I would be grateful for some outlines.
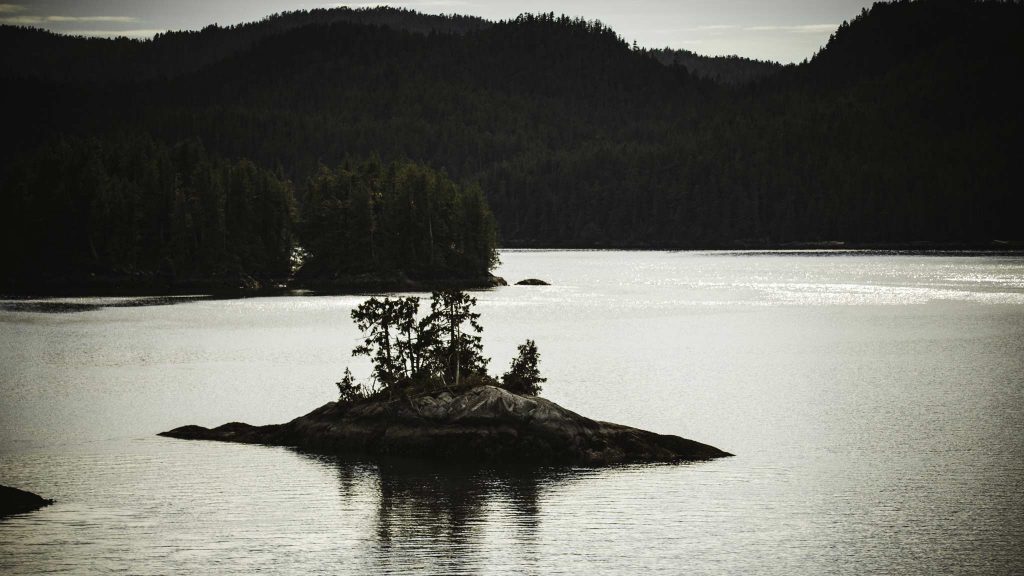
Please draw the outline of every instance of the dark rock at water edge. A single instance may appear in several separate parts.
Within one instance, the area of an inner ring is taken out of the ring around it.
[[[55,501],[43,498],[33,493],[10,487],[0,485],[0,516],[29,512],[33,511],[51,504]]]
[[[517,285],[532,286],[544,286],[551,285],[546,281],[534,278],[528,278],[515,283]]]
[[[193,425],[177,428],[159,435],[180,439],[207,440],[288,446],[324,453],[422,458],[487,466],[552,465],[580,465],[593,466],[627,463],[697,461],[732,455],[714,447],[675,436],[658,434],[617,424],[596,421],[579,415],[543,398],[518,396],[495,386],[479,386],[458,394],[445,392],[397,400],[369,400],[350,405],[332,402],[286,424],[255,426],[234,422],[211,429]]]

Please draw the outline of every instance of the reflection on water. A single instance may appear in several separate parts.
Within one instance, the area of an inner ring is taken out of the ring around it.
[[[484,536],[488,523],[500,523],[505,541],[501,546],[504,552],[526,564],[537,557],[538,499],[541,483],[550,487],[558,481],[559,473],[539,471],[484,471],[432,466],[414,462],[391,461],[380,465],[361,466],[342,461],[335,462],[342,500],[352,500],[359,484],[369,472],[374,478],[379,499],[371,526],[366,527],[376,536],[368,556],[379,562],[374,571],[385,572],[400,566],[424,568],[428,573],[449,574],[479,574],[488,571],[486,549],[490,544]]]
[[[133,573],[199,573],[244,574],[258,569],[304,575],[324,570],[345,573],[396,573],[423,572],[443,574],[518,573],[517,567],[539,566],[541,493],[584,478],[589,471],[560,470],[486,471],[397,460],[373,463],[271,448],[156,438],[96,445],[91,455],[25,455],[0,457],[0,469],[10,481],[37,488],[39,472],[52,472],[47,493],[58,501],[40,512],[0,519],[0,574],[81,573],[125,569]]]

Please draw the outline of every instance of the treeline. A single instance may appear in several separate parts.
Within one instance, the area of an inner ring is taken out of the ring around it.
[[[290,263],[294,204],[291,183],[247,161],[229,162],[211,158],[197,141],[185,141],[172,148],[148,138],[123,136],[103,139],[61,139],[12,168],[4,182],[3,261],[5,275],[13,284],[79,281],[95,275],[161,279],[187,279],[205,277],[238,277],[243,274],[265,277],[288,277]]]
[[[659,49],[652,49],[647,51],[651,56],[666,66],[682,66],[691,74],[698,77],[710,79],[720,83],[732,85],[746,84],[772,76],[784,68],[777,62],[750,59],[733,55],[708,57],[683,49],[674,49],[666,47]]]
[[[96,277],[132,277],[145,282],[178,281],[203,278],[236,279],[245,274],[263,278],[283,278],[289,276],[295,204],[291,183],[247,160],[227,161],[212,157],[197,141],[186,141],[170,148],[149,138],[123,135],[104,139],[63,139],[45,147],[12,168],[3,183],[6,208],[3,212],[3,268],[9,284],[25,285],[73,283]]]
[[[881,3],[840,28],[823,51],[808,63],[784,68],[763,79],[727,90],[683,76],[678,87],[680,106],[633,138],[588,139],[573,146],[531,150],[494,164],[483,178],[507,244],[528,246],[765,247],[835,240],[873,245],[907,245],[921,240],[958,245],[993,245],[992,240],[1022,240],[1014,215],[1024,178],[1014,167],[1016,151],[1024,148],[1024,111],[1015,100],[1011,70],[1024,65],[1024,4],[962,1]]]
[[[540,375],[538,365],[540,356],[534,341],[528,340],[518,347],[518,354],[499,381],[489,375],[487,369],[490,359],[483,356],[480,314],[474,311],[476,299],[461,291],[446,290],[432,292],[429,313],[420,314],[420,298],[415,296],[366,300],[351,312],[351,317],[362,334],[362,342],[352,352],[352,356],[366,356],[371,360],[373,368],[370,381],[358,384],[347,367],[338,386],[340,403],[354,403],[370,397],[394,398],[444,390],[453,391],[483,385],[501,386],[515,394],[536,396],[541,390],[541,384],[547,380]]]
[[[475,278],[485,275],[496,263],[496,225],[479,186],[459,186],[444,174],[410,162],[395,162],[386,166],[376,159],[363,162],[347,162],[335,169],[321,168],[309,183],[303,205],[300,229],[306,254],[301,277],[322,280],[386,270],[398,270],[418,278]]]
[[[270,171],[244,159],[230,161],[213,156],[195,139],[168,146],[147,137],[122,134],[104,138],[63,138],[43,148],[9,168],[2,182],[5,206],[0,222],[4,237],[0,263],[4,270],[5,290],[119,286],[159,290],[173,287],[248,288],[286,281],[301,263],[304,245],[309,262],[300,271],[302,279],[324,285],[352,274],[403,274],[424,279],[481,278],[495,263],[495,227],[480,189],[458,187],[443,175],[411,162],[382,166],[377,160],[319,172],[306,188],[307,200],[300,214],[292,183],[277,171]]]
[[[196,71],[249,49],[265,38],[306,26],[345,22],[423,33],[462,33],[487,27],[492,23],[476,17],[456,15],[426,15],[403,8],[377,7],[358,8],[338,7],[279,13],[254,22],[229,26],[209,25],[198,31],[171,31],[157,34],[152,41],[122,37],[101,40],[61,35],[32,28],[3,26],[0,35],[0,70],[12,77],[45,79],[62,83],[111,84],[129,84],[150,80],[171,78]]]
[[[1015,75],[1024,54],[1024,5],[960,0],[881,3],[840,28],[823,51],[807,63],[783,68],[755,81],[727,85],[680,61],[665,66],[650,51],[634,49],[601,23],[546,14],[526,15],[510,21],[423,34],[407,22],[400,28],[307,15],[311,23],[270,33],[193,72],[120,84],[61,82],[42,74],[26,80],[26,66],[0,72],[0,87],[19,114],[8,119],[2,151],[6,160],[66,132],[87,136],[119,131],[140,131],[163,143],[198,139],[218,158],[247,158],[304,187],[318,179],[322,165],[337,167],[347,158],[380,157],[382,166],[408,158],[445,174],[462,188],[479,184],[494,211],[504,246],[757,247],[833,240],[877,244],[930,240],[964,245],[1019,238],[1015,204],[1024,181],[1015,151],[1024,148],[1024,110],[1015,100]],[[111,40],[79,40],[74,46],[98,50]],[[296,193],[300,213],[309,215],[306,188]],[[353,269],[366,265],[337,256]],[[241,31],[218,29],[225,38]]]

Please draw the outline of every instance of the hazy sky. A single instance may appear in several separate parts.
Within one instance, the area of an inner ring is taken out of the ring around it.
[[[493,20],[511,18],[523,12],[554,12],[600,20],[614,29],[629,42],[636,40],[641,46],[684,48],[708,55],[736,54],[754,58],[793,62],[810,57],[826,42],[830,34],[842,21],[851,19],[872,2],[861,0],[645,0],[593,1],[577,0],[557,2],[537,0],[414,0],[403,2],[325,2],[288,0],[0,0],[0,23],[34,26],[64,33],[103,36],[124,35],[134,37],[148,37],[159,31],[201,28],[212,23],[226,25],[255,20],[276,12],[319,7],[346,6],[356,7],[386,5],[405,7],[428,13],[456,13],[476,15]]]

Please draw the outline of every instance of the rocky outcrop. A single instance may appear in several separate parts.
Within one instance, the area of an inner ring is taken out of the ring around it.
[[[33,493],[10,487],[0,485],[0,516],[29,512],[33,511],[51,504],[55,501],[43,498]]]
[[[208,440],[290,446],[318,452],[380,456],[418,457],[487,465],[518,465],[555,464],[600,465],[641,462],[665,462],[706,460],[731,455],[714,447],[675,436],[662,435],[626,426],[588,419],[543,398],[518,396],[495,386],[478,386],[458,395],[447,392],[395,401],[371,400],[349,405],[332,402],[286,424],[265,426],[231,423],[211,429],[193,425],[177,428],[159,435],[181,439]]]
[[[516,282],[516,285],[533,286],[546,286],[551,284],[543,280],[534,278],[529,278]]]

